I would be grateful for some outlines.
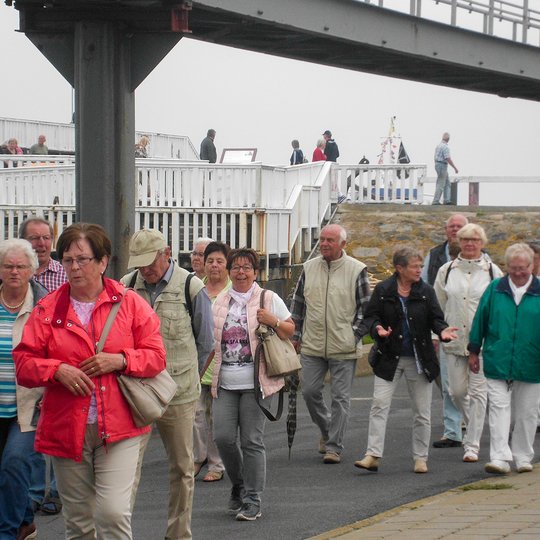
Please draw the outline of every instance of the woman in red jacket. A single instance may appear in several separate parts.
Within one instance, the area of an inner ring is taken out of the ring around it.
[[[314,162],[321,161],[326,161],[326,156],[324,153],[324,151],[326,143],[324,139],[319,139],[317,143],[317,145],[313,153],[312,161]]]
[[[149,427],[137,428],[117,382],[117,372],[138,377],[153,377],[165,368],[165,353],[159,330],[159,320],[148,304],[118,283],[103,276],[111,254],[111,242],[100,225],[78,223],[67,228],[58,240],[57,251],[68,277],[68,282],[40,302],[30,316],[21,341],[14,353],[18,383],[27,387],[45,386],[45,392],[35,439],[35,450],[52,456],[66,524],[66,539],[82,538],[132,539],[130,497],[138,460],[141,435],[149,431]],[[96,348],[112,305],[123,298],[122,304],[108,335],[103,351],[96,355]]]

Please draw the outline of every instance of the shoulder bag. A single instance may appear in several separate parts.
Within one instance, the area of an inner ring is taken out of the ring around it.
[[[256,349],[262,348],[266,366],[266,371],[268,376],[272,377],[289,375],[301,369],[301,364],[298,357],[298,354],[290,340],[280,338],[273,328],[260,323],[255,332],[261,342]],[[260,307],[264,308],[264,298],[266,291],[263,290],[260,297]]]
[[[157,376],[146,378],[119,374],[117,378],[118,384],[123,395],[130,407],[135,425],[139,427],[147,426],[163,415],[169,403],[173,398],[177,390],[177,385],[165,368]],[[96,354],[102,351],[108,334],[122,303],[122,299],[113,305],[105,324],[99,341],[96,347]]]

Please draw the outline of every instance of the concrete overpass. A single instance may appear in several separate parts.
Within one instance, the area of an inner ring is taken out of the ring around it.
[[[77,215],[79,219],[102,224],[111,235],[115,251],[110,270],[116,276],[125,269],[127,262],[127,243],[134,230],[135,203],[133,142],[135,133],[134,90],[183,36],[250,50],[343,68],[516,98],[540,101],[540,49],[381,8],[357,0],[203,0],[199,1],[155,0],[4,0],[20,11],[20,28],[75,89]]]

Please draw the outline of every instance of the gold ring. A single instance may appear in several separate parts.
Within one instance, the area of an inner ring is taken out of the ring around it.
[[[79,388],[79,384],[77,383],[75,383],[74,386],[75,388]]]

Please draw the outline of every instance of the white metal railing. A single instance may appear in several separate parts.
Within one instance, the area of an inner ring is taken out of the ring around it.
[[[74,124],[5,118],[0,117],[0,145],[12,138],[17,138],[20,147],[29,147],[36,143],[39,135],[44,134],[47,140],[46,144],[52,150],[73,152],[75,148],[75,131]],[[194,160],[199,158],[198,152],[189,137],[137,130],[134,143],[144,135],[150,139],[148,150],[150,156],[165,158],[185,159]]]
[[[454,26],[459,26],[489,34],[536,46],[540,45],[540,11],[538,3],[530,0],[432,0],[428,5],[420,0],[409,0],[408,6],[404,0],[360,0],[362,1],[395,10],[409,13],[410,15],[432,19]],[[460,14],[465,16],[458,21]],[[446,10],[440,9],[444,6],[448,6]],[[530,30],[534,31],[532,36]]]
[[[245,165],[217,165],[204,162],[141,159],[136,161],[136,229],[143,227],[156,227],[162,230],[175,253],[189,253],[196,237],[207,236],[227,242],[233,247],[250,246],[267,256],[267,266],[270,256],[286,257],[291,263],[311,248],[311,241],[323,220],[330,217],[331,203],[337,199],[337,193],[331,179],[331,164],[322,162],[292,167],[270,167],[257,163]],[[19,166],[0,169],[0,238],[16,237],[19,224],[30,215],[42,215],[54,223],[57,236],[75,219],[75,165],[24,166],[20,161]]]
[[[397,165],[338,165],[334,166],[336,189],[346,197],[345,201],[359,203],[373,203],[388,202],[401,204],[406,203],[418,204],[423,202],[423,181],[427,172],[427,166],[415,164],[399,164]]]

